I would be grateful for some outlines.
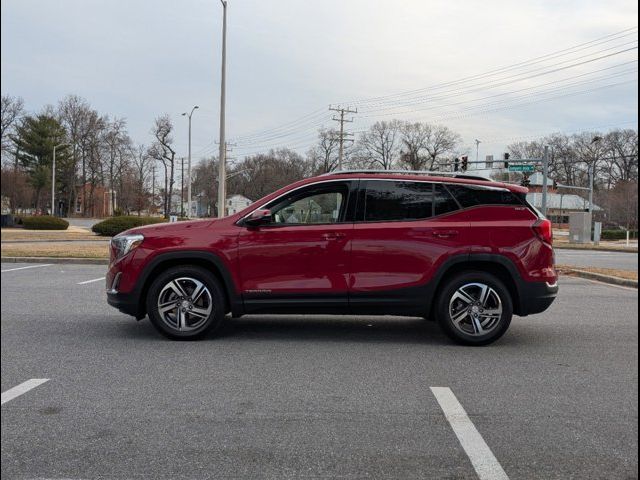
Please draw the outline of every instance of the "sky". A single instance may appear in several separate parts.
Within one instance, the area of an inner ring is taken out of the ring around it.
[[[227,79],[227,138],[237,144],[230,156],[235,158],[281,146],[290,146],[303,154],[313,142],[319,127],[334,127],[329,104],[359,109],[346,128],[356,134],[378,120],[404,119],[445,125],[462,134],[461,152],[476,154],[475,138],[481,141],[477,150],[481,159],[487,154],[501,155],[507,144],[557,131],[569,133],[596,129],[637,128],[638,103],[637,92],[637,4],[635,0],[580,1],[488,0],[424,1],[340,0],[228,0]],[[180,156],[187,154],[187,120],[181,113],[199,105],[193,116],[192,149],[195,158],[216,153],[219,122],[222,10],[219,0],[1,0],[1,93],[22,97],[29,112],[36,112],[70,94],[79,94],[101,113],[126,119],[131,136],[136,143],[149,144],[154,117],[167,112],[175,121],[175,145]]]

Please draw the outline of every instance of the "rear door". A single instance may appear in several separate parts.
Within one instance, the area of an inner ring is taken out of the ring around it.
[[[418,181],[370,179],[361,182],[356,219],[353,233],[350,284],[350,305],[357,310],[383,305],[391,308],[395,304],[406,306],[424,307],[425,289],[439,267],[448,257],[458,254],[467,254],[469,250],[469,224],[464,213],[459,211],[459,205],[442,184]]]

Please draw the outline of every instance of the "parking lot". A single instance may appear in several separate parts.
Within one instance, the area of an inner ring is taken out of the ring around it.
[[[2,478],[370,478],[529,479],[638,478],[638,291],[574,278],[562,278],[560,297],[546,313],[528,318],[514,318],[510,331],[496,344],[481,349],[453,345],[432,322],[413,318],[267,316],[229,320],[219,337],[193,342],[171,342],[158,335],[147,320],[137,322],[105,304],[104,266],[2,263]]]

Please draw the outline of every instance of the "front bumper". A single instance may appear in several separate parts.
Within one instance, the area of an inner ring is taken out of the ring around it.
[[[140,307],[138,295],[134,293],[121,293],[107,292],[107,300],[108,304],[116,308],[123,313],[133,316],[139,319],[144,316],[144,310]]]

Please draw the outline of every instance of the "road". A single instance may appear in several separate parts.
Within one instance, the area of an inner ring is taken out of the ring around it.
[[[503,470],[510,479],[622,479],[638,477],[638,291],[571,278],[561,278],[561,295],[548,312],[529,318],[515,318],[507,335],[489,348],[456,347],[430,322],[413,318],[266,316],[229,320],[220,337],[196,342],[171,342],[157,335],[147,320],[137,322],[105,305],[102,266],[58,265],[14,270],[35,265],[2,264],[1,287],[2,343],[2,478],[275,478],[423,478],[477,479],[468,451],[477,448],[482,460]],[[469,417],[454,415],[452,424],[430,387],[448,387]],[[478,436],[464,447],[452,428],[470,424]],[[506,478],[497,470],[489,469],[482,478]],[[22,384],[31,379],[49,379],[43,383]],[[5,393],[17,395],[5,403]]]
[[[76,226],[85,228],[89,229],[95,224],[100,222],[105,219],[74,217],[64,218],[72,226]]]
[[[638,271],[638,253],[619,252],[587,250],[555,249],[557,263],[565,265],[618,269]]]

